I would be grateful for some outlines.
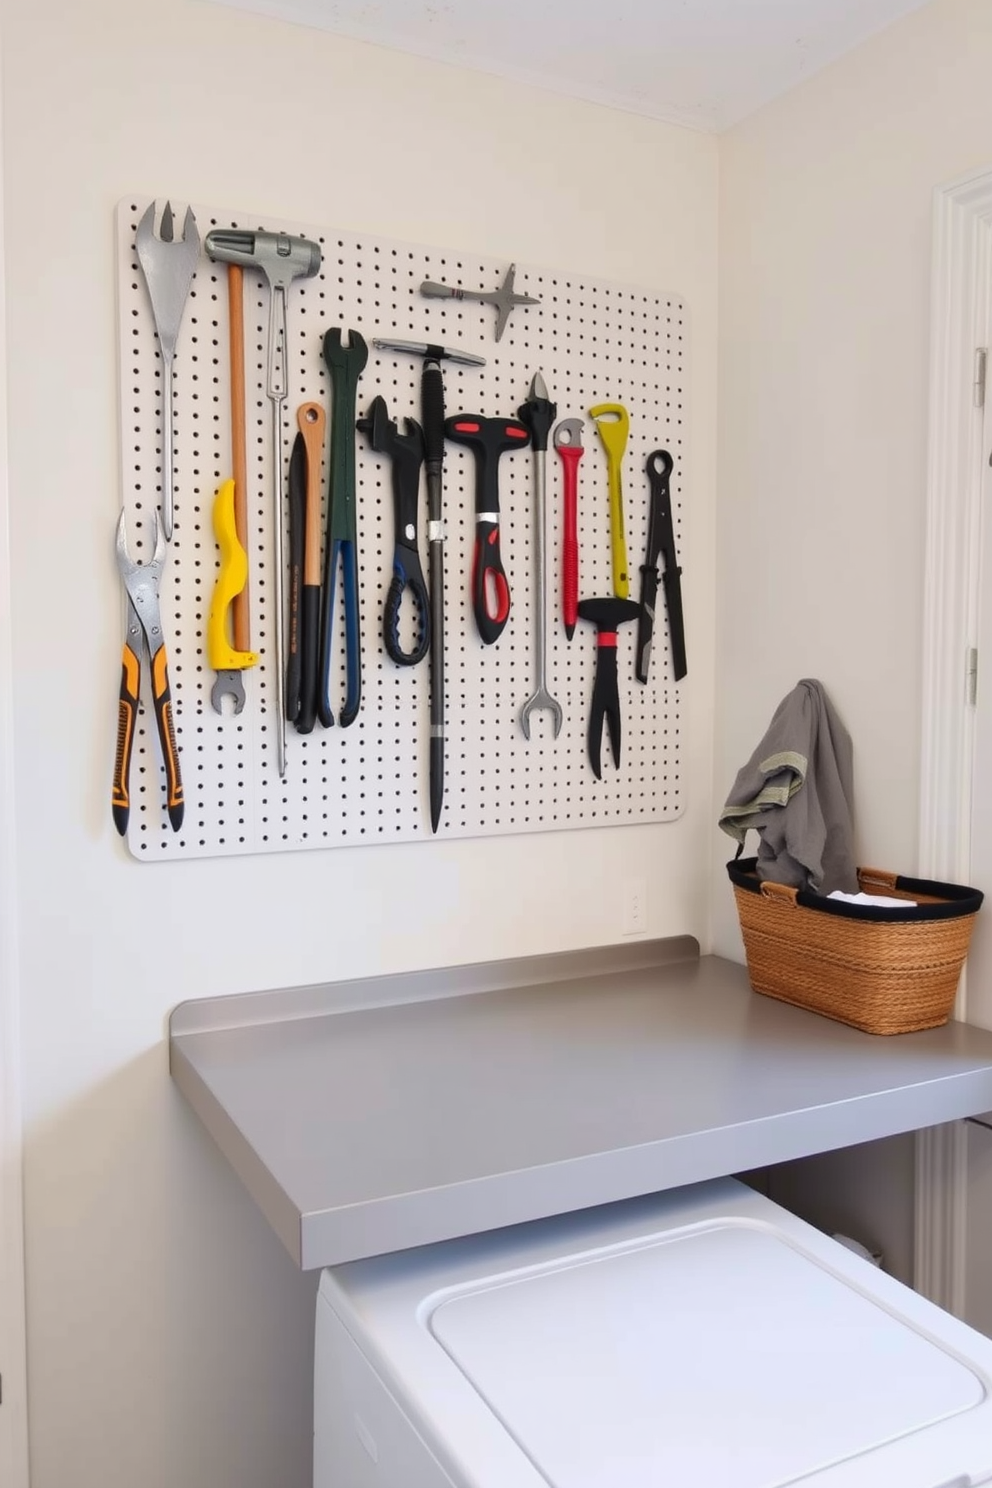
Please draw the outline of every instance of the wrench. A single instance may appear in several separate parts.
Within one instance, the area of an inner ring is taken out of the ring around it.
[[[536,610],[535,621],[537,688],[521,709],[520,720],[525,739],[530,739],[530,714],[542,708],[551,709],[554,723],[554,737],[558,737],[562,724],[562,710],[560,704],[549,692],[546,685],[546,591],[545,546],[546,456],[548,435],[556,413],[556,406],[550,401],[542,373],[534,373],[529,398],[518,408],[518,417],[530,430],[534,453],[535,491],[535,544]]]
[[[576,627],[578,594],[579,558],[577,523],[578,466],[584,452],[582,441],[582,419],[570,418],[559,422],[554,431],[554,445],[562,461],[564,525],[562,555],[562,611],[567,640],[571,641]]]

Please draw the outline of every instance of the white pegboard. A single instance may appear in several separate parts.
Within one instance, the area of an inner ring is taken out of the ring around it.
[[[131,771],[130,851],[145,860],[428,839],[429,660],[414,668],[395,666],[382,646],[382,610],[392,573],[393,530],[390,464],[357,435],[363,699],[356,723],[301,736],[287,723],[287,771],[278,778],[271,714],[273,490],[270,405],[265,392],[268,290],[260,274],[244,275],[252,647],[262,654],[259,666],[244,673],[247,701],[241,716],[216,714],[204,638],[218,562],[211,513],[218,484],[231,475],[227,273],[201,250],[174,360],[175,528],[163,578],[162,603],[186,804],[183,829],[173,834],[165,810],[164,775],[152,713],[142,705]],[[508,264],[487,257],[388,241],[299,223],[257,222],[193,204],[201,241],[212,227],[263,228],[305,236],[320,243],[324,262],[317,278],[296,281],[289,291],[288,396],[284,405],[283,456],[287,466],[300,403],[320,399],[330,415],[329,379],[321,355],[324,331],[334,326],[359,329],[371,351],[357,390],[359,414],[381,393],[394,420],[419,417],[420,358],[375,351],[375,335],[445,344],[486,356],[482,369],[443,363],[446,412],[513,417],[540,369],[561,417],[583,416],[585,453],[579,468],[580,598],[612,593],[606,456],[587,410],[601,401],[620,401],[630,413],[630,434],[622,471],[632,599],[638,597],[647,526],[646,456],[658,447],[670,450],[677,550],[683,569],[682,492],[687,483],[685,396],[686,331],[682,304],[653,293],[518,265],[516,287],[542,304],[514,309],[501,343],[494,340],[496,311],[486,304],[425,299],[417,291],[425,278],[474,289],[498,287]],[[534,689],[532,534],[534,461],[529,447],[500,460],[501,549],[513,599],[509,620],[497,644],[484,647],[475,632],[469,589],[474,533],[474,465],[470,450],[448,443],[445,466],[446,795],[438,835],[466,837],[673,819],[682,809],[679,697],[672,675],[663,589],[659,595],[649,683],[634,679],[635,623],[621,627],[618,656],[623,743],[618,771],[604,735],[602,781],[594,778],[585,749],[596,656],[595,628],[581,620],[569,644],[561,620],[562,468],[548,438],[548,687],[565,712],[557,741],[549,712],[533,714],[530,743],[521,734],[519,710]],[[158,502],[161,465],[161,363],[146,289],[134,252],[135,229],[149,200],[135,196],[117,209],[123,502],[132,546],[141,557],[145,522]],[[419,546],[427,576],[426,493],[423,483]],[[343,699],[343,643],[332,706]],[[339,579],[334,635],[343,636]],[[178,231],[187,203],[172,200]]]

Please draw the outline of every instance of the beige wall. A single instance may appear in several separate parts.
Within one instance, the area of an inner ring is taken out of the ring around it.
[[[313,1280],[300,1277],[169,1084],[164,1039],[166,1014],[182,998],[607,942],[621,937],[620,873],[647,878],[649,931],[706,935],[712,778],[717,146],[714,139],[190,0],[60,0],[33,6],[7,0],[3,14],[14,651],[31,1427],[34,1488],[272,1488],[307,1482]],[[108,814],[121,613],[111,542],[118,506],[113,206],[134,191],[481,251],[680,293],[691,318],[689,436],[696,475],[686,522],[686,591],[692,670],[686,693],[687,814],[672,826],[136,866],[117,841]],[[483,162],[485,186],[454,186]]]
[[[916,868],[928,391],[929,288],[932,193],[936,185],[992,160],[992,8],[983,0],[937,0],[722,137],[720,163],[720,408],[718,516],[716,794],[722,798],[780,699],[801,675],[820,677],[854,737],[858,859],[907,873]],[[736,953],[739,942],[730,895],[716,894],[715,948]]]
[[[916,865],[931,191],[936,184],[992,159],[992,12],[984,0],[938,0],[717,141],[501,82],[185,0],[57,0],[45,7],[5,2],[3,21],[14,643],[31,1409],[35,1488],[304,1484],[312,1294],[168,1085],[163,1040],[166,1013],[180,998],[608,941],[620,937],[619,872],[647,877],[649,930],[706,934],[712,904],[717,949],[740,954],[713,811],[780,698],[801,674],[821,677],[855,737],[860,856],[902,870]],[[120,609],[109,540],[118,503],[112,206],[137,190],[491,252],[681,293],[691,314],[691,442],[697,481],[687,519],[686,589],[693,669],[686,692],[687,815],[674,826],[136,867],[117,844],[107,811]],[[484,158],[486,191],[423,190],[425,163],[443,159],[452,175]],[[885,1218],[908,1212],[892,1197],[866,1237],[892,1249]],[[719,241],[720,424],[716,430],[717,245]],[[908,1143],[892,1154],[906,1195]]]
[[[986,0],[936,0],[720,138],[720,235],[716,797],[721,800],[778,702],[801,675],[819,676],[839,708],[854,741],[858,860],[908,873],[917,868],[932,196],[935,186],[992,162],[992,11]],[[770,1192],[818,1225],[846,1228],[885,1250],[890,1268],[904,1279],[912,1278],[912,1141],[902,1138],[779,1170]],[[720,886],[714,896],[714,950],[741,955],[731,896]]]

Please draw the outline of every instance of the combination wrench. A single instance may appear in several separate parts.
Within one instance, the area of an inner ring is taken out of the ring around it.
[[[557,700],[549,693],[546,682],[546,458],[548,435],[556,415],[556,405],[550,401],[542,373],[534,373],[529,397],[518,409],[518,418],[530,431],[534,454],[535,494],[534,549],[535,555],[536,601],[535,625],[537,684],[534,693],[521,708],[520,721],[525,738],[530,740],[530,716],[533,711],[543,708],[551,710],[554,723],[554,737],[558,737],[562,724],[562,709]]]

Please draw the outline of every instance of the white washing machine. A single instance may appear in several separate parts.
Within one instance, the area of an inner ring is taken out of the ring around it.
[[[730,1179],[328,1269],[322,1274],[315,1325],[315,1488],[769,1488],[792,1483],[832,1488],[971,1488],[992,1482],[992,1343],[833,1241],[742,1185]]]

